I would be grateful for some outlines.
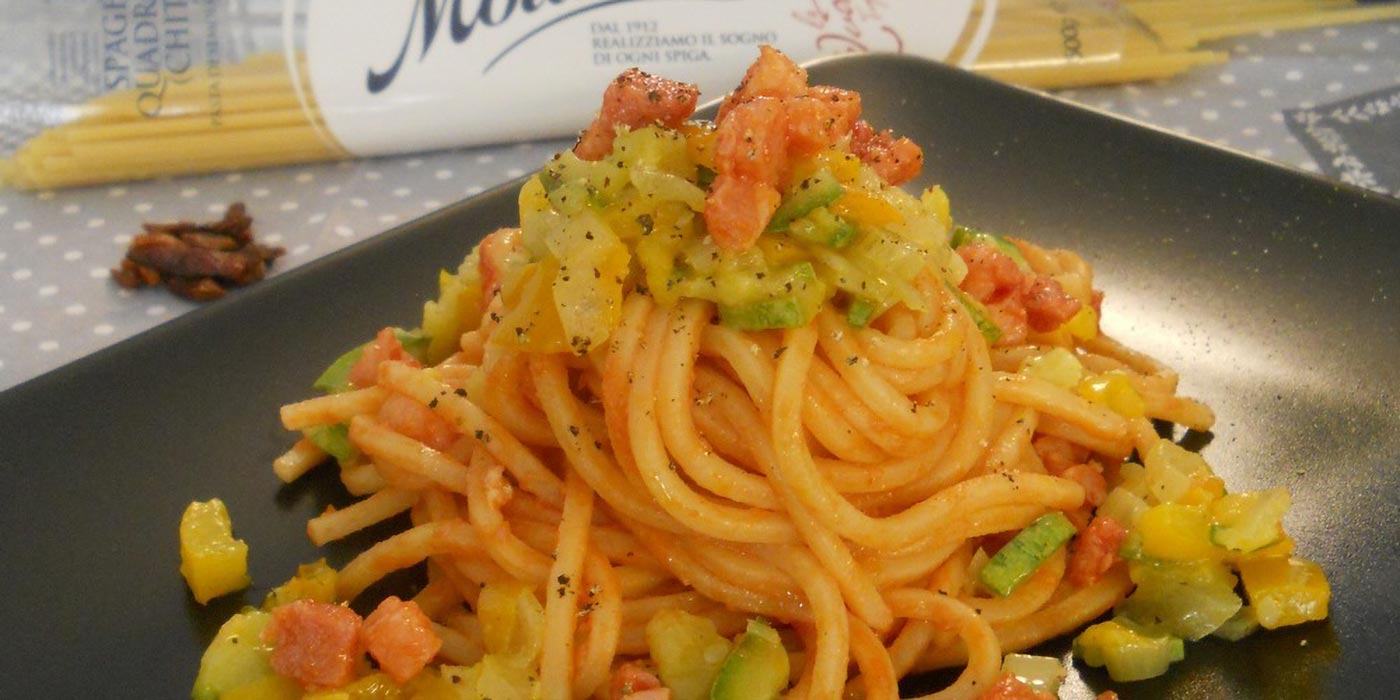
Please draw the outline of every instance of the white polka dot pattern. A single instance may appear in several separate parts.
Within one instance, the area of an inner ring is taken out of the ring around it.
[[[1267,32],[1208,47],[1231,52],[1231,60],[1224,64],[1198,68],[1176,79],[1147,84],[1133,91],[1114,86],[1060,91],[1060,96],[1132,118],[1165,126],[1173,131],[1313,172],[1321,170],[1308,151],[1289,134],[1281,111],[1314,106],[1400,84],[1400,22],[1395,21],[1291,32]]]

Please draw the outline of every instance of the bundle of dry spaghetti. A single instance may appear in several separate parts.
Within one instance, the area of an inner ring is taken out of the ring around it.
[[[1176,396],[1174,372],[1102,335],[1077,345],[1086,370],[1124,372],[1146,402],[1146,417],[1131,420],[1058,386],[1015,372],[1025,358],[1045,350],[1029,344],[989,347],[968,313],[945,286],[926,275],[919,286],[928,311],[890,310],[869,327],[854,328],[829,304],[809,325],[783,330],[743,332],[712,322],[713,305],[692,300],[664,308],[643,293],[629,292],[614,336],[584,356],[519,351],[499,296],[449,359],[428,368],[389,360],[379,364],[376,385],[285,406],[281,418],[289,430],[344,423],[360,456],[342,467],[342,480],[362,501],[311,520],[307,531],[321,544],[408,511],[412,527],[369,548],[339,571],[338,595],[352,601],[386,574],[426,562],[427,584],[413,599],[433,620],[446,662],[470,665],[482,657],[481,628],[472,611],[484,586],[518,581],[533,591],[546,610],[539,687],[550,698],[592,697],[622,660],[647,655],[646,623],[658,610],[677,609],[708,618],[727,637],[759,615],[789,634],[794,682],[788,698],[839,698],[849,689],[869,698],[897,698],[899,678],[929,668],[962,667],[957,679],[933,698],[976,698],[999,674],[1003,654],[1075,630],[1121,601],[1132,585],[1121,563],[1087,586],[1074,583],[1062,548],[1007,598],[979,589],[973,571],[987,537],[1019,530],[1051,510],[1087,519],[1091,511],[1085,485],[1042,457],[1046,439],[1075,454],[1115,462],[1158,441],[1149,417],[1206,430],[1214,419],[1207,407]],[[1034,270],[1086,295],[1093,286],[1089,266],[1073,254],[1022,245]],[[304,439],[276,463],[279,477],[295,479],[325,456]]]
[[[1005,81],[1040,88],[1062,88],[1170,78],[1196,66],[1225,62],[1230,54],[1206,46],[1211,41],[1269,31],[1293,30],[1400,18],[1400,7],[1389,5],[1362,6],[1353,0],[1122,0],[1106,3],[1077,3],[1054,0],[1000,0],[995,4],[981,3],[977,12],[996,11],[995,24],[972,65],[973,71]],[[963,50],[975,40],[970,33],[962,38]]]
[[[312,93],[297,90],[283,56],[263,53],[239,64],[219,67],[183,82],[165,81],[158,114],[152,115],[149,103],[135,90],[108,93],[76,107],[71,121],[45,130],[22,144],[11,158],[0,162],[0,184],[23,189],[59,188],[156,177],[164,175],[201,173],[329,160],[348,155],[326,134]]]
[[[64,109],[72,117],[31,137],[0,163],[0,185],[23,189],[59,188],[179,174],[202,173],[327,160],[351,156],[327,127],[303,63],[289,70],[287,57],[280,53],[257,54],[238,64],[198,67],[174,80],[149,80],[165,87],[159,112],[153,115],[148,98],[139,90],[116,91]],[[1353,0],[1123,0],[1117,3],[1080,0],[984,0],[977,3],[962,36],[948,60],[1001,80],[1040,88],[1057,88],[1169,78],[1196,66],[1226,61],[1228,54],[1205,46],[1213,40],[1271,30],[1284,30],[1400,18],[1400,5],[1360,6]],[[996,13],[990,26],[983,22],[983,13]],[[486,133],[472,143],[488,143],[492,137]]]

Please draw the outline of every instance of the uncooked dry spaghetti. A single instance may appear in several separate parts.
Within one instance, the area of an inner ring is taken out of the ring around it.
[[[310,520],[309,536],[320,545],[406,512],[411,525],[335,570],[315,564],[226,625],[204,657],[197,697],[332,697],[368,697],[374,687],[407,698],[613,698],[618,700],[897,697],[899,679],[933,667],[961,669],[933,698],[1018,698],[1058,684],[1059,661],[1005,655],[1116,614],[1078,636],[1077,655],[1123,682],[1158,675],[1181,656],[1184,638],[1233,636],[1326,616],[1326,583],[1316,565],[1295,558],[1281,527],[1287,492],[1228,495],[1201,458],[1158,436],[1153,419],[1208,430],[1211,410],[1177,394],[1174,372],[1098,332],[1100,300],[1089,265],[1076,255],[953,225],[940,188],[915,196],[893,186],[917,175],[923,155],[915,144],[861,122],[858,94],[815,85],[782,54],[766,48],[712,124],[688,121],[697,98],[694,88],[630,70],[608,86],[599,119],[520,191],[521,227],[488,235],[427,306],[420,331],[389,329],[335,362],[315,384],[328,394],[283,407],[283,425],[306,435],[274,465],[279,478],[291,481],[333,454],[346,488],[363,499]],[[362,601],[362,593],[392,571],[423,565],[427,583],[409,600]],[[362,621],[344,603],[375,611]],[[1249,603],[1235,593],[1240,574]]]

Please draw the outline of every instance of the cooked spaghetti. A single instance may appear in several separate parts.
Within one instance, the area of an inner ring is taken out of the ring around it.
[[[1076,255],[953,225],[940,188],[915,196],[891,185],[916,176],[923,156],[917,145],[861,122],[858,94],[807,84],[806,72],[767,47],[712,124],[688,121],[697,99],[694,88],[629,70],[609,85],[598,121],[521,189],[521,227],[491,233],[442,284],[418,331],[387,330],[334,363],[316,384],[328,394],[283,407],[283,425],[306,434],[274,467],[289,482],[334,454],[346,489],[363,499],[310,520],[307,533],[319,545],[407,512],[411,527],[371,547],[338,570],[312,565],[270,596],[265,610],[231,620],[207,654],[195,694],[213,698],[254,685],[267,697],[300,697],[303,691],[400,688],[401,697],[662,699],[786,698],[897,698],[900,678],[932,668],[961,669],[934,698],[1046,697],[990,694],[1051,682],[1003,655],[1079,629],[1117,606],[1117,617],[1080,635],[1080,657],[1124,681],[1159,674],[1180,655],[1183,640],[1325,617],[1325,592],[1280,529],[1286,493],[1230,494],[1198,457],[1159,437],[1154,419],[1205,431],[1214,420],[1208,407],[1177,395],[1174,372],[1098,331],[1100,300],[1089,265]],[[390,572],[424,564],[427,582],[408,602],[389,597],[363,622],[345,607]],[[237,634],[259,637],[236,652],[260,655],[260,673],[220,677]],[[1249,606],[1235,592],[1235,572],[1243,573]]]

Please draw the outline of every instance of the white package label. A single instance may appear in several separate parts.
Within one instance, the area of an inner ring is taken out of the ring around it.
[[[763,44],[772,44],[799,62],[825,55],[853,52],[900,52],[944,60],[966,28],[974,0],[311,0],[307,20],[306,57],[314,102],[334,138],[355,155],[370,155],[572,134],[586,125],[598,108],[606,83],[628,67],[700,85],[703,103],[732,90]]]

